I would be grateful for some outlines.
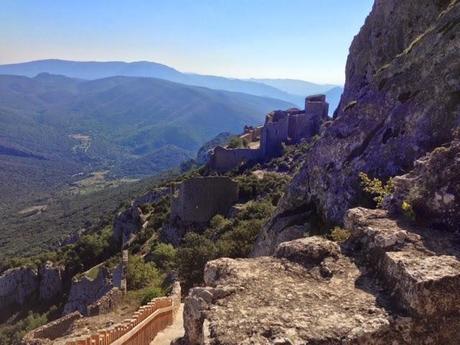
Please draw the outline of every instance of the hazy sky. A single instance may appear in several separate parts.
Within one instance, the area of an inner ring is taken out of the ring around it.
[[[373,0],[149,0],[2,0],[0,15],[0,64],[50,58],[99,61],[114,60],[130,61],[145,60],[163,63],[183,71],[243,78],[256,77],[301,79],[318,82],[343,82],[345,64],[349,46],[353,37],[359,30],[372,6]]]

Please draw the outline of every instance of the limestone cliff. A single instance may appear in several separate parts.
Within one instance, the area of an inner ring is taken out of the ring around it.
[[[412,169],[416,160],[435,148],[452,140],[452,129],[460,125],[460,2],[456,0],[376,0],[372,11],[363,27],[352,43],[347,64],[345,89],[335,119],[306,156],[304,166],[294,179],[273,218],[259,237],[254,255],[263,255],[272,253],[281,241],[295,237],[283,232],[294,225],[302,225],[314,218],[321,224],[341,223],[346,210],[361,203],[358,175],[361,171],[382,179],[406,173]]]
[[[37,303],[46,303],[51,301],[62,293],[63,285],[62,278],[64,267],[54,265],[50,262],[47,262],[37,269],[28,267],[21,267],[9,269],[0,275],[0,309],[5,312],[0,316],[7,316],[10,308],[20,307],[33,300]]]

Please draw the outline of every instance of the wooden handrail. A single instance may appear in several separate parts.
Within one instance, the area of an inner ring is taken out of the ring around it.
[[[180,304],[180,285],[177,285],[170,297],[165,297],[155,298],[146,305],[142,306],[133,314],[131,319],[126,320],[108,329],[101,330],[94,334],[67,341],[65,345],[148,345],[160,331],[172,324],[176,313]]]
[[[121,345],[130,344],[130,340],[144,330],[144,328],[154,321],[159,316],[163,314],[167,313],[172,316],[173,310],[172,304],[171,306],[158,309],[140,323],[133,328],[121,337],[110,344],[113,345]],[[151,339],[152,341],[156,334],[151,334],[153,335]]]

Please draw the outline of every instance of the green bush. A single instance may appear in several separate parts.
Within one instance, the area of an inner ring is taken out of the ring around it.
[[[391,178],[385,184],[380,180],[376,178],[371,178],[362,171],[359,175],[361,181],[361,185],[364,192],[368,193],[372,198],[378,208],[381,208],[385,197],[391,194],[394,190],[394,186],[393,181]]]
[[[138,256],[130,256],[129,258],[127,272],[127,286],[129,290],[140,289],[151,285],[154,286],[161,286],[162,278],[160,273],[154,264],[149,262],[144,262],[143,258]]]
[[[217,258],[217,250],[214,242],[202,235],[192,232],[188,232],[184,238],[182,246],[177,250],[177,260],[178,272],[182,280],[184,289],[186,290],[203,282],[203,272],[206,262]]]
[[[239,221],[233,226],[231,231],[226,232],[217,242],[218,257],[229,257],[233,258],[242,257],[247,257],[251,252],[257,236],[266,220],[256,219],[250,219],[252,220]]]
[[[160,269],[166,272],[172,271],[175,269],[175,265],[177,250],[170,244],[163,243],[159,243],[152,246],[151,257],[154,264]]]
[[[164,290],[159,287],[153,287],[155,288],[151,288],[147,289],[145,293],[142,297],[141,301],[141,305],[145,305],[150,302],[153,298],[161,297],[165,295]]]
[[[290,180],[290,176],[270,173],[266,173],[262,179],[257,177],[252,174],[239,176],[236,179],[239,185],[239,193],[241,201],[245,202],[246,201],[253,200],[270,196],[272,202],[275,206]]]
[[[83,235],[78,242],[75,243],[64,248],[62,254],[63,261],[68,271],[73,274],[86,270],[108,258],[118,251],[117,245],[112,242],[112,226],[108,226],[98,233]]]
[[[417,220],[416,219],[416,216],[412,206],[407,200],[406,200],[402,202],[401,208],[402,210],[404,215],[409,219],[413,221]]]
[[[47,323],[48,321],[48,313],[41,314],[30,311],[29,312],[26,317],[12,325],[3,325],[0,329],[0,344],[5,345],[13,345],[22,344],[22,339],[26,333],[34,329]]]
[[[185,236],[183,244],[177,251],[176,259],[178,272],[183,284],[184,290],[203,283],[203,273],[205,265],[208,261],[221,257],[247,257],[251,252],[257,236],[275,208],[268,198],[262,200],[249,202],[244,209],[237,214],[235,218],[228,219],[220,215],[217,215],[211,219],[209,227],[201,234],[190,232]]]

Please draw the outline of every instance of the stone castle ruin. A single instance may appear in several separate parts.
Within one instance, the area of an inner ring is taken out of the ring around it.
[[[314,95],[306,98],[304,111],[296,108],[292,108],[285,111],[278,110],[267,114],[264,125],[256,128],[245,126],[244,131],[240,138],[249,144],[247,148],[239,148],[231,149],[218,146],[215,148],[208,164],[208,168],[213,171],[224,172],[234,169],[246,162],[253,161],[262,161],[282,154],[282,144],[296,144],[304,140],[309,140],[319,133],[321,125],[328,120],[328,115],[329,105],[326,101],[326,95]]]
[[[211,176],[207,177],[194,177],[177,184],[171,185],[171,211],[169,223],[164,227],[164,240],[175,245],[179,244],[181,239],[188,230],[195,229],[201,229],[214,216],[218,214],[227,215],[231,207],[237,202],[239,195],[239,190],[238,183],[227,177],[219,176]]]
[[[171,219],[179,218],[182,222],[199,223],[204,223],[209,221],[214,215],[219,214],[225,215],[233,204],[238,200],[238,183],[226,177],[196,177],[187,180],[178,185],[173,187],[172,193],[171,212]]]

